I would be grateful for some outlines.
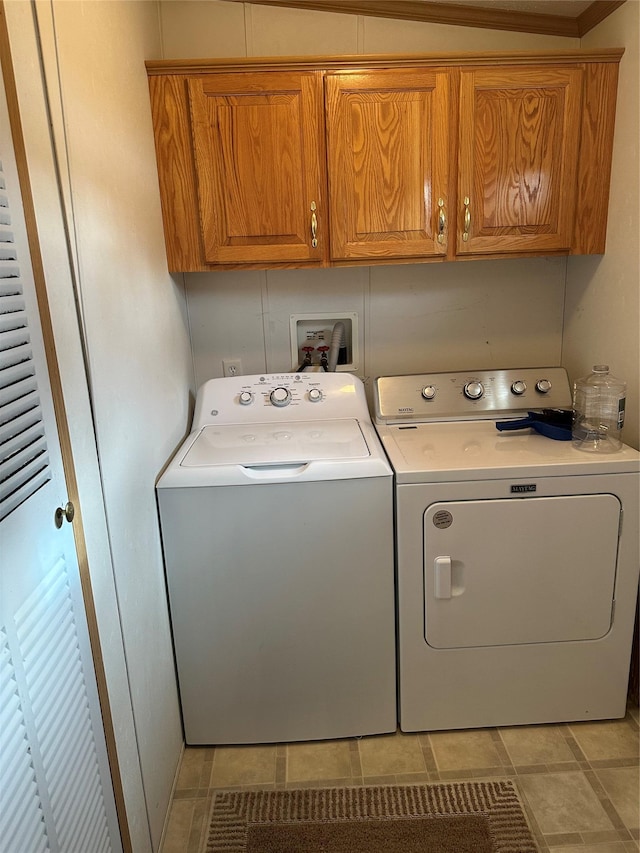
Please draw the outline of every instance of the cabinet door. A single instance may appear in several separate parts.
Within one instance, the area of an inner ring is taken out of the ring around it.
[[[458,223],[457,254],[562,251],[571,247],[575,209],[582,85],[582,72],[578,67],[509,67],[461,71],[459,143]]]
[[[218,74],[188,79],[188,88],[197,181],[197,195],[205,263],[234,264],[322,261],[324,251],[326,221],[323,186],[324,158],[321,75],[317,72],[271,72]]]
[[[336,259],[388,259],[445,255],[447,246],[450,81],[448,71],[396,69],[395,70],[328,74],[326,78],[328,166],[330,184],[331,258]]]

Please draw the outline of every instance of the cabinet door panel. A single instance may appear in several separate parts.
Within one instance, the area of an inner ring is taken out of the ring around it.
[[[328,160],[330,183],[331,255],[333,259],[396,258],[429,255],[444,255],[446,251],[446,221],[448,194],[449,132],[449,77],[447,72],[398,69],[394,71],[328,74],[326,79]]]
[[[316,73],[291,73],[213,75],[189,80],[188,86],[204,257],[206,263],[304,262],[323,259],[324,238],[322,226],[324,194],[322,187],[323,162],[321,77]],[[317,219],[316,246],[312,245],[311,224],[314,204]]]
[[[582,70],[574,67],[461,70],[460,105],[458,210],[457,252],[461,254],[568,250],[571,245],[575,208],[582,82]]]

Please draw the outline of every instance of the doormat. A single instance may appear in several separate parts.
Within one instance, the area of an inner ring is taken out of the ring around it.
[[[514,783],[508,780],[479,782],[430,784],[415,786],[380,786],[276,791],[218,792],[214,794],[204,853],[359,853],[537,853],[538,849],[531,832]]]

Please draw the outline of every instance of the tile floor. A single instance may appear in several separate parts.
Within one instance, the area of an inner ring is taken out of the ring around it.
[[[404,784],[499,777],[515,778],[541,853],[625,853],[640,850],[639,731],[638,708],[630,707],[625,719],[614,721],[412,734],[398,733],[344,740],[275,745],[185,749],[168,822],[163,853],[198,853],[212,794],[217,789],[275,789],[376,784]]]

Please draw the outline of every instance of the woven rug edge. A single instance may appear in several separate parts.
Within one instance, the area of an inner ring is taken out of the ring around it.
[[[299,798],[316,800],[324,798],[333,799],[342,795],[347,799],[360,798],[364,792],[378,791],[382,795],[390,789],[409,797],[421,792],[435,796],[438,790],[442,792],[455,788],[456,793],[485,794],[484,788],[488,787],[490,794],[498,791],[513,797],[516,801],[531,839],[530,849],[532,853],[540,849],[520,792],[514,779],[503,777],[490,777],[463,781],[453,780],[399,784],[395,783],[354,786],[305,787],[281,789],[261,789],[241,790],[237,788],[218,789],[213,794],[202,829],[199,849],[199,853],[207,853],[210,837],[210,829],[216,808],[228,797],[233,801],[239,796],[244,800],[266,804],[282,801],[294,802]],[[491,804],[486,811],[480,807],[463,811],[441,811],[437,809],[423,814],[443,815],[491,813]],[[353,815],[343,818],[333,815],[325,818],[316,817],[311,819],[359,819]],[[369,814],[360,819],[375,817]],[[498,849],[511,849],[507,847]]]

